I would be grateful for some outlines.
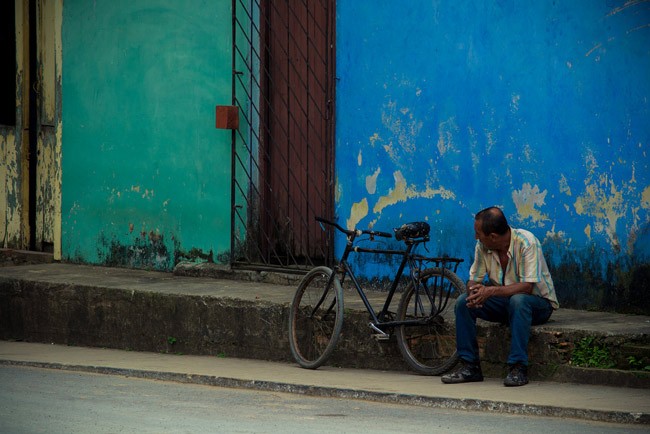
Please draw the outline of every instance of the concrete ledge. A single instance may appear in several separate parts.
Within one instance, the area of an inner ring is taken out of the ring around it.
[[[53,256],[51,253],[47,253],[21,250],[8,249],[2,248],[0,251],[0,267],[4,266],[8,266],[32,264],[54,263]]]
[[[274,271],[256,270],[233,270],[230,266],[211,263],[206,262],[202,263],[181,262],[174,267],[173,273],[175,276],[188,277],[194,277],[238,280],[275,285],[288,285],[293,287],[297,287],[304,274],[298,273],[294,274]]]
[[[287,337],[288,308],[295,286],[272,285],[253,281],[180,277],[164,273],[62,264],[38,265],[0,268],[0,339],[17,340],[177,354],[222,355],[230,357],[292,362]],[[529,349],[531,360],[530,379],[650,388],[650,375],[644,372],[607,370],[603,375],[569,366],[570,350],[576,341],[586,336],[597,336],[615,346],[628,344],[645,345],[649,343],[650,322],[648,318],[612,314],[559,310],[548,324],[533,329]],[[394,343],[380,343],[372,338],[367,323],[367,314],[352,302],[347,302],[343,336],[329,363],[340,367],[404,371],[408,369]],[[507,327],[480,322],[479,331],[484,372],[489,377],[503,377],[508,350]]]

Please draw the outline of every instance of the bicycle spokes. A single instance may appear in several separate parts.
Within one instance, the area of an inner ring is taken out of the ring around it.
[[[448,301],[451,293],[458,293],[464,286],[458,278],[439,268],[423,270],[419,277],[419,281],[409,286],[403,294],[398,310],[398,321],[405,321],[397,329],[397,339],[400,350],[405,360],[415,371],[429,375],[440,375],[453,367],[457,360],[455,340],[455,332],[452,324],[447,323],[442,316],[439,308]],[[447,292],[440,298],[440,292]]]

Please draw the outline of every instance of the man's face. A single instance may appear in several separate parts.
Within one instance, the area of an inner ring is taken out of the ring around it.
[[[493,237],[490,236],[490,234],[483,234],[481,227],[481,221],[475,220],[474,226],[475,234],[475,238],[483,244],[487,249],[492,249],[496,247]]]

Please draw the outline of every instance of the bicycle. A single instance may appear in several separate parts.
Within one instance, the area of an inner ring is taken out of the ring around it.
[[[367,235],[371,241],[376,241],[376,237],[391,238],[391,233],[371,230],[348,230],[335,223],[320,217],[316,217],[322,228],[326,225],[333,227],[345,234],[347,238],[345,249],[335,269],[324,266],[315,267],[303,277],[291,302],[289,318],[289,342],[292,355],[302,368],[317,369],[329,358],[337,344],[342,330],[344,311],[343,283],[348,276],[371,318],[369,326],[382,340],[388,340],[394,334],[401,354],[411,369],[423,375],[441,375],[454,367],[458,360],[454,336],[450,336],[442,315],[452,300],[465,291],[465,285],[455,273],[463,259],[447,257],[426,257],[415,253],[416,247],[428,241],[430,226],[425,222],[408,223],[394,229],[395,239],[405,243],[405,248],[400,250],[362,247],[358,245],[362,235]],[[374,309],[348,261],[349,255],[354,252],[402,256],[399,267],[387,293],[383,306],[379,312]],[[408,267],[408,283],[401,296],[396,313],[389,311],[389,306],[407,269]],[[422,269],[425,264],[434,266]]]

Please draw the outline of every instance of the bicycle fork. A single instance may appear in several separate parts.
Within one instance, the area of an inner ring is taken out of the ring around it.
[[[312,310],[310,314],[310,318],[313,318],[325,300],[333,284],[334,278],[336,277],[336,273],[333,272],[330,276],[327,284],[320,298]],[[324,313],[322,318],[326,318],[331,312],[336,304],[336,296],[332,301],[330,305]]]

